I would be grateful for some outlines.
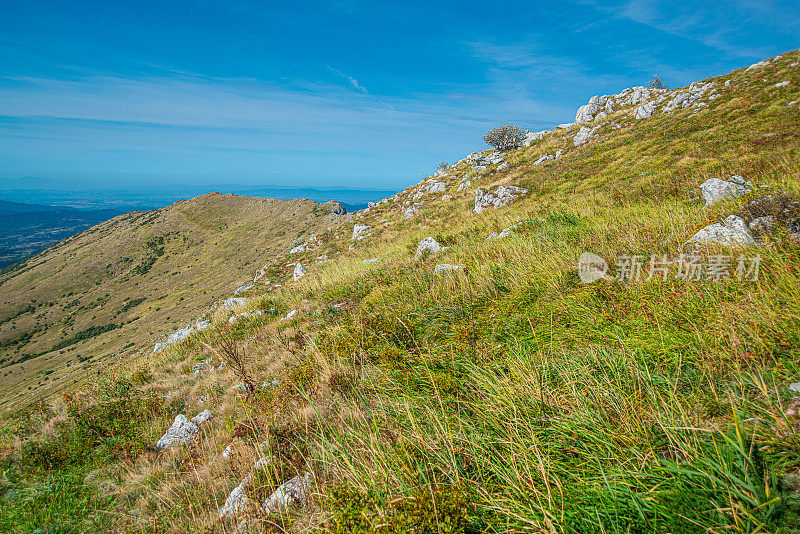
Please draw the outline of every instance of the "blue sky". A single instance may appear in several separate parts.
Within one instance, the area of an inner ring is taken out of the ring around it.
[[[636,0],[625,2],[580,1],[456,2],[403,1],[261,2],[211,1],[61,2],[0,0],[0,178],[34,177],[64,180],[78,187],[150,187],[167,184],[228,184],[399,189],[415,182],[441,160],[452,161],[483,147],[482,134],[502,121],[537,130],[574,119],[574,110],[594,94],[613,94],[626,87],[644,84],[656,72],[676,87],[800,47],[800,4],[795,1],[700,2]]]

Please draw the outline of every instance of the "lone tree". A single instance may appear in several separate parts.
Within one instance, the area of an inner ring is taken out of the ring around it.
[[[648,88],[661,89],[669,89],[668,83],[663,80],[655,73],[648,84]]]
[[[483,138],[486,143],[491,146],[502,152],[522,146],[525,136],[525,132],[516,126],[511,124],[505,124],[493,129],[486,135]]]

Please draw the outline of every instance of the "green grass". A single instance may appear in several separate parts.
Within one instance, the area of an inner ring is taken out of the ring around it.
[[[122,532],[157,531],[173,524],[192,532],[234,529],[236,520],[219,521],[217,507],[245,476],[255,474],[253,494],[263,498],[286,478],[312,470],[317,484],[307,507],[268,517],[256,513],[248,527],[253,531],[645,533],[794,533],[800,520],[798,402],[786,387],[800,375],[800,249],[784,230],[771,235],[760,249],[762,273],[758,281],[614,280],[581,285],[576,271],[579,253],[590,250],[611,261],[622,255],[678,254],[697,229],[744,208],[768,190],[800,196],[800,149],[796,115],[772,89],[775,79],[792,79],[796,99],[797,74],[786,66],[798,57],[793,52],[760,73],[738,71],[715,82],[735,81],[707,110],[685,110],[636,122],[624,110],[606,119],[622,126],[580,148],[572,147],[571,133],[557,132],[533,146],[508,153],[509,169],[475,174],[466,164],[449,168],[449,201],[426,199],[422,213],[407,221],[397,210],[413,191],[373,208],[365,217],[319,230],[320,249],[275,259],[267,269],[273,284],[252,288],[250,308],[275,311],[228,326],[228,313],[217,313],[257,390],[248,396],[231,389],[242,377],[228,370],[192,374],[192,363],[211,358],[216,366],[223,351],[214,332],[201,333],[159,355],[149,354],[108,374],[130,377],[132,398],[168,398],[167,406],[142,412],[130,428],[123,425],[106,437],[93,425],[94,415],[74,415],[63,405],[18,431],[9,425],[2,437],[14,462],[52,437],[58,417],[70,417],[72,433],[57,435],[58,451],[85,440],[99,453],[93,467],[115,478],[113,527]],[[146,450],[178,410],[192,416],[201,399],[216,417],[194,446],[159,454]],[[696,187],[706,179],[740,173],[760,187],[748,196],[703,209]],[[474,187],[523,184],[531,194],[503,209],[472,215]],[[98,419],[114,428],[116,394],[100,386],[80,388]],[[451,248],[414,261],[415,244],[430,235]],[[349,248],[353,222],[370,224],[373,236]],[[287,283],[289,260],[309,266],[309,274],[297,283]],[[466,270],[442,276],[432,274],[436,263],[462,264]],[[532,164],[540,155],[565,149],[564,157],[537,167]],[[518,224],[510,238],[486,241],[487,234]],[[120,443],[139,445],[139,455],[119,458]],[[457,178],[466,174],[474,178],[471,190],[456,192]],[[254,458],[272,457],[268,471],[254,473]],[[31,475],[48,462],[42,457],[19,472]],[[212,229],[219,227],[212,208],[205,219]],[[203,263],[210,270],[225,263],[216,257]],[[219,455],[229,445],[236,451],[224,462]],[[280,319],[291,309],[299,312],[290,322]],[[316,263],[323,252],[334,261]]]

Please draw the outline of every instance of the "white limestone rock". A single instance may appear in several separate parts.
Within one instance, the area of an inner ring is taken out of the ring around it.
[[[293,273],[293,279],[296,281],[300,279],[306,275],[307,274],[307,270],[302,264],[298,263],[295,267]]]
[[[638,106],[634,114],[634,118],[638,120],[651,117],[655,110],[655,104],[652,102],[648,102]]]
[[[353,228],[352,236],[352,240],[356,240],[360,238],[364,232],[367,232],[370,228],[370,226],[361,224],[355,224]]]
[[[311,490],[311,485],[313,482],[313,476],[310,472],[303,476],[297,476],[291,479],[277,488],[263,504],[265,512],[269,514],[277,512],[288,507],[293,504],[304,504],[307,500]]]
[[[433,254],[440,252],[444,248],[432,237],[427,237],[420,241],[418,245],[414,258],[417,259],[421,256],[426,252]]]
[[[425,204],[421,202],[412,204],[406,208],[402,211],[404,218],[410,218],[420,211]]]
[[[790,83],[790,81],[781,81],[783,82],[776,83],[775,86],[776,88],[780,88],[788,86]]]
[[[456,271],[463,271],[464,267],[460,265],[444,264],[437,264],[434,269],[434,274],[439,274],[451,272]]]
[[[528,132],[525,137],[523,141],[523,147],[529,147],[534,142],[539,140],[543,140],[545,135],[549,131],[545,130],[538,132]]]
[[[731,181],[727,181],[716,178],[712,178],[704,182],[700,187],[703,198],[706,202],[705,207],[708,207],[716,202],[723,200],[736,198],[749,192],[752,183],[745,181],[740,175],[735,175],[730,178]]]
[[[735,215],[730,215],[721,223],[716,223],[706,226],[695,234],[687,243],[691,243],[705,245],[719,245],[732,248],[740,248],[754,246],[757,244],[749,230],[747,224],[743,219]]]
[[[583,126],[579,131],[574,137],[573,142],[574,146],[579,146],[587,142],[591,139],[592,129],[587,126]]]
[[[183,414],[178,414],[173,423],[163,436],[156,442],[156,447],[160,449],[165,449],[177,445],[190,443],[195,437],[199,431],[199,428]]]
[[[236,515],[241,512],[248,503],[249,499],[246,493],[246,486],[250,484],[251,478],[249,474],[237,487],[232,490],[225,503],[219,512],[219,517],[222,518]]]
[[[199,413],[191,419],[191,422],[198,427],[204,423],[212,419],[213,415],[208,409],[205,409]]]
[[[506,205],[510,202],[528,193],[527,189],[521,187],[510,185],[512,186],[501,186],[492,191],[485,190],[477,187],[475,199],[474,213],[478,214],[490,207],[498,208]]]

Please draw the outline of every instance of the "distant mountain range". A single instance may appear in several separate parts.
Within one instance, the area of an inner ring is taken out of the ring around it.
[[[113,209],[89,210],[12,202],[0,200],[0,269],[30,257],[68,237],[123,213]]]

